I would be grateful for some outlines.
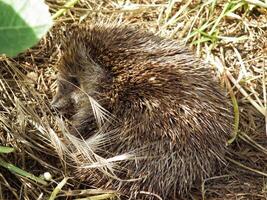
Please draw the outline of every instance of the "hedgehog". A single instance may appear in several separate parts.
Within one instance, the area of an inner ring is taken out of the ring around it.
[[[125,185],[122,193],[129,198],[148,199],[153,199],[157,196],[163,199],[175,199],[186,196],[190,191],[205,179],[213,175],[225,163],[226,143],[232,132],[232,107],[226,93],[214,76],[211,67],[196,57],[186,46],[175,40],[161,37],[129,25],[124,25],[113,23],[93,23],[95,24],[74,25],[69,28],[63,40],[61,59],[57,67],[58,72],[57,79],[58,87],[52,102],[53,107],[65,114],[71,122],[71,134],[87,139],[99,133],[100,128],[103,135],[111,133],[115,139],[106,142],[100,154],[106,158],[130,152],[134,155],[132,159],[126,160],[121,163],[120,177],[134,179],[131,183],[121,181],[120,185]],[[115,183],[113,189],[118,189]]]

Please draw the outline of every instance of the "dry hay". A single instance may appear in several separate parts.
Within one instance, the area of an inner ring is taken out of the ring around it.
[[[230,151],[226,168],[222,169],[219,176],[209,178],[200,186],[200,190],[192,191],[190,199],[267,199],[267,142],[266,138],[267,114],[266,76],[267,64],[267,11],[262,1],[204,1],[156,1],[141,0],[134,3],[127,1],[105,1],[81,0],[75,7],[68,9],[65,14],[57,17],[54,27],[38,45],[14,59],[0,57],[0,141],[2,145],[14,147],[16,151],[9,154],[1,154],[0,159],[13,164],[37,176],[49,171],[53,177],[53,181],[46,181],[46,185],[12,173],[3,167],[0,168],[0,199],[47,199],[60,181],[67,177],[67,182],[59,193],[63,199],[76,198],[88,196],[98,196],[98,199],[104,199],[108,196],[115,196],[96,188],[94,189],[78,182],[74,178],[72,150],[67,147],[71,139],[58,115],[50,108],[49,103],[55,90],[55,67],[61,55],[59,50],[61,34],[65,27],[74,22],[88,21],[95,19],[110,18],[128,22],[163,36],[182,40],[190,45],[196,53],[212,65],[223,86],[227,87],[236,109],[235,114],[235,135],[229,143]],[[46,0],[53,14],[63,7],[65,1],[58,1]]]

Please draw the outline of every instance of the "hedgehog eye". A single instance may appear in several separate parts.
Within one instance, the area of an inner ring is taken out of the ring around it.
[[[70,77],[70,80],[69,81],[76,86],[80,86],[80,83],[77,77]]]

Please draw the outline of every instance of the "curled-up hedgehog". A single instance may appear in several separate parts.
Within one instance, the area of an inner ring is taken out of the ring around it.
[[[223,163],[226,150],[226,143],[230,136],[232,129],[232,114],[230,102],[225,93],[213,76],[209,67],[194,56],[189,49],[174,40],[164,38],[129,26],[109,24],[91,24],[93,25],[75,26],[68,31],[62,49],[62,57],[58,69],[58,88],[52,103],[54,107],[66,114],[72,123],[71,131],[87,140],[99,133],[104,134],[112,134],[113,140],[107,141],[99,154],[105,158],[130,152],[135,155],[132,159],[121,162],[121,172],[116,174],[123,179],[129,178],[134,181],[113,184],[114,190],[120,184],[123,189],[123,195],[140,199],[153,199],[153,195],[165,199],[176,199],[180,196],[184,196],[204,179],[213,175],[217,168]],[[82,176],[87,176],[85,171]]]

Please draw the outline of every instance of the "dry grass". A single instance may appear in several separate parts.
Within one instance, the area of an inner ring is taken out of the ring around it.
[[[2,145],[15,148],[14,152],[0,154],[0,199],[54,199],[57,194],[63,199],[81,199],[89,196],[93,199],[106,199],[116,196],[110,191],[103,191],[87,187],[74,179],[73,150],[67,147],[72,139],[65,129],[58,115],[50,108],[49,103],[55,90],[55,67],[61,55],[59,51],[61,30],[66,26],[74,22],[94,19],[109,18],[126,21],[163,36],[182,40],[190,45],[198,56],[202,57],[211,64],[221,82],[227,89],[235,107],[235,130],[232,138],[229,142],[229,152],[227,167],[221,170],[221,175],[207,179],[201,186],[201,190],[192,191],[190,199],[267,199],[267,97],[266,93],[267,79],[267,1],[253,0],[218,1],[212,0],[207,1],[191,0],[187,1],[179,0],[174,1],[152,0],[120,1],[105,0],[105,1],[82,0],[78,2],[72,1],[75,7],[69,8],[64,7],[65,1],[46,0],[53,14],[63,8],[55,18],[55,25],[49,34],[35,47],[13,59],[0,56],[0,141]],[[37,177],[48,171],[52,176],[52,180]],[[20,169],[27,170],[28,174]]]

